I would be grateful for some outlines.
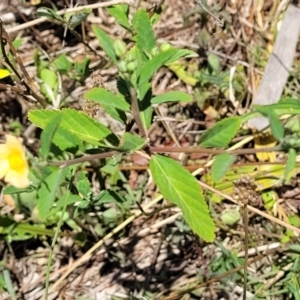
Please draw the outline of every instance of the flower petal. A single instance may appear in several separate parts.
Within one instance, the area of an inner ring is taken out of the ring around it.
[[[6,135],[6,143],[7,147],[9,147],[11,149],[17,149],[21,152],[23,153],[24,151],[22,145],[18,139],[17,137],[10,135]]]
[[[0,159],[0,179],[1,179],[6,176],[7,173],[9,169],[9,164],[7,160],[4,160]]]
[[[18,188],[25,188],[29,186],[30,184],[30,182],[28,178],[28,172],[21,173],[13,170],[9,170],[6,175],[4,180],[8,183]]]
[[[7,144],[0,144],[0,159],[7,159],[7,158],[9,154],[10,150],[7,146]]]

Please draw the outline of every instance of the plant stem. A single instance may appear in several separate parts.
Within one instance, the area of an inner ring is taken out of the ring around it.
[[[120,152],[114,151],[110,151],[110,152],[94,154],[90,155],[84,156],[77,158],[69,160],[59,161],[54,161],[48,162],[48,164],[54,166],[58,166],[62,168],[72,165],[85,162],[88,161],[106,158],[111,157],[119,153]]]
[[[253,148],[243,149],[232,150],[220,149],[210,149],[198,147],[150,147],[151,152],[164,153],[194,153],[215,154],[221,154],[225,153],[236,154],[251,154],[264,152],[268,152],[281,151],[281,146],[277,146],[275,147],[257,149]]]
[[[256,153],[265,152],[280,151],[281,149],[280,147],[276,147],[260,149],[249,148],[247,149],[228,150],[216,149],[212,149],[192,147],[149,147],[150,153],[201,153],[210,155],[213,154],[219,154],[228,153],[237,155],[240,154],[252,154]],[[120,151],[110,151],[110,152],[94,154],[88,155],[73,159],[69,160],[55,161],[51,161],[47,163],[50,165],[64,167],[93,160],[101,159],[111,157],[122,152]]]
[[[50,276],[50,272],[53,254],[54,248],[55,245],[60,232],[60,229],[63,223],[64,217],[64,213],[65,213],[68,201],[67,201],[70,194],[70,186],[69,189],[67,192],[67,196],[65,197],[63,206],[59,220],[51,245],[47,265],[46,277],[45,282],[45,300],[49,299],[48,298],[49,284]],[[61,177],[63,173],[62,168],[59,172],[58,177],[58,181],[57,179],[56,184],[60,182],[59,176],[60,177]],[[59,186],[57,185],[54,187],[57,191],[59,188]],[[75,167],[73,170],[73,174],[74,176]]]
[[[243,300],[246,300],[247,290],[247,284],[248,260],[248,213],[247,204],[244,204],[243,209],[243,219],[245,234],[244,240],[245,246],[245,250],[244,265],[244,269],[243,280],[244,278],[243,287]]]
[[[136,93],[135,89],[133,87],[129,87],[129,92],[131,100],[131,106],[134,119],[138,127],[140,132],[140,136],[143,138],[146,137],[146,132],[141,119],[140,114],[138,99]]]

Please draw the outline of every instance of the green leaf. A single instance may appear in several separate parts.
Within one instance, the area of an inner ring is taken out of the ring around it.
[[[63,139],[63,131],[60,130],[60,127],[66,130],[72,134],[80,140],[95,145],[99,145],[100,141],[112,134],[111,131],[104,126],[83,113],[72,109],[65,109],[61,110],[31,110],[28,115],[30,121],[34,123],[37,126],[44,129],[51,120],[59,114],[62,118],[58,131]]]
[[[231,165],[233,164],[236,159],[236,156],[232,155],[231,155],[228,153],[222,153],[224,154],[217,155],[213,163],[211,172],[214,182],[218,183],[224,176],[228,170]]]
[[[91,189],[89,181],[87,178],[85,173],[81,172],[78,175],[79,178],[77,183],[76,186],[77,189],[79,194],[85,198],[88,198],[91,193]]]
[[[83,145],[79,138],[67,130],[63,128],[59,127],[56,132],[53,139],[53,143],[57,146],[63,151],[68,149],[77,148],[82,148]]]
[[[22,44],[23,40],[22,38],[18,38],[13,41],[13,46],[14,46],[17,51]]]
[[[142,9],[137,12],[137,45],[139,49],[143,52],[144,51],[150,52],[156,45],[156,42],[152,26],[147,13],[144,9]]]
[[[16,293],[15,295],[15,290],[11,277],[10,271],[8,269],[4,268],[4,270],[1,266],[2,272],[4,283],[5,289],[8,293],[10,296],[11,300],[17,300]],[[1,290],[3,291],[2,288]]]
[[[40,75],[40,77],[43,81],[45,83],[51,88],[56,88],[57,86],[57,77],[54,71],[53,71],[49,69],[42,69]]]
[[[113,207],[106,209],[102,214],[103,221],[103,225],[108,226],[110,225],[116,227],[114,226],[118,219],[118,215],[117,211],[115,207]]]
[[[239,206],[232,208],[225,209],[224,212],[223,210],[220,217],[223,224],[228,225],[233,225],[240,221],[241,217],[239,209]]]
[[[271,131],[273,135],[276,139],[280,141],[284,136],[284,128],[282,124],[277,115],[273,113],[269,113],[268,118],[269,116],[270,121],[270,125]]]
[[[206,241],[211,242],[214,240],[215,236],[214,232],[215,228],[206,203],[202,194],[201,188],[194,177],[183,167],[172,159],[159,155],[154,155],[150,161],[150,169],[154,180],[163,196],[180,207],[185,219],[193,231]]]
[[[270,111],[272,111],[279,116],[286,114],[295,115],[300,114],[300,99],[298,99],[287,98],[279,101],[278,103],[270,105],[253,105],[254,109],[262,113],[263,114],[268,115]]]
[[[61,121],[62,116],[60,115],[58,115],[51,119],[51,121],[44,127],[46,128],[42,131],[41,138],[41,146],[40,150],[41,156],[45,159],[46,159],[49,153],[52,141],[56,132]]]
[[[128,20],[129,6],[126,4],[119,4],[121,5],[117,5],[110,7],[107,8],[108,12],[115,18],[118,24],[125,28],[129,30],[131,30],[131,25],[130,25]]]
[[[140,137],[127,132],[126,131],[122,137],[119,149],[125,151],[134,151],[139,150],[145,145],[147,141],[145,139],[141,138]]]
[[[45,17],[49,19],[55,19],[61,22],[64,22],[64,19],[53,10],[53,9],[45,7],[41,7],[37,9],[36,14],[39,17]]]
[[[270,126],[273,136],[278,140],[282,140],[284,136],[284,128],[281,122],[275,112],[274,105],[266,105],[264,106],[255,106],[255,109],[262,114],[268,117],[270,121]],[[285,111],[286,108],[285,105],[283,105]]]
[[[65,73],[69,72],[71,69],[72,64],[69,60],[65,54],[63,54],[59,56],[53,61],[53,63],[57,71]]]
[[[50,213],[51,215],[56,213],[59,212],[61,213],[62,212],[62,208],[66,205],[71,205],[77,202],[79,202],[83,201],[81,197],[78,195],[68,193],[64,193],[58,200],[56,203],[56,206],[52,208]]]
[[[28,188],[22,188],[24,189],[17,188],[11,185],[7,185],[9,186],[4,187],[2,191],[2,192],[4,195],[15,194],[20,194],[29,193],[35,190],[36,189],[32,186],[26,187]]]
[[[167,65],[172,63],[180,59],[181,58],[189,58],[198,57],[198,54],[193,51],[185,49],[180,49],[173,47],[170,49],[176,50],[176,51],[172,57],[168,59],[165,63]]]
[[[101,191],[101,193],[96,197],[94,205],[99,205],[107,203],[122,203],[126,201],[121,194],[118,193],[112,190],[106,189],[108,190]]]
[[[125,124],[127,119],[126,113],[123,111],[116,109],[113,107],[109,105],[103,105],[102,103],[102,106],[106,113],[108,114],[114,119],[118,121],[122,124]]]
[[[231,118],[224,119],[216,124],[211,128],[206,131],[202,136],[200,140],[200,145],[203,147],[217,147],[221,148],[223,147],[227,147],[233,137],[235,136],[239,129],[242,123],[242,119],[239,117],[229,117]]]
[[[65,14],[65,17],[68,22],[68,27],[71,29],[73,29],[82,23],[82,22],[86,20],[87,17],[91,12],[93,10],[89,9],[83,9],[82,11],[78,12],[73,12]]]
[[[90,59],[89,57],[85,57],[82,61],[75,61],[74,66],[74,68],[78,74],[82,77],[86,76],[86,74],[88,74]]]
[[[53,139],[53,143],[57,146],[62,150],[70,149],[71,148],[78,147],[82,146],[82,143],[79,138],[74,135],[67,130],[61,127],[58,127]],[[42,128],[42,129],[46,127],[49,122],[54,118],[56,117],[56,114],[48,113],[48,111],[40,110],[32,110],[28,112],[28,119],[38,127]]]
[[[295,149],[291,148],[289,150],[287,163],[285,168],[284,177],[283,175],[283,180],[286,180],[291,172],[293,171],[296,165],[296,159],[297,155]]]
[[[172,71],[177,77],[185,83],[190,85],[195,86],[199,80],[188,72],[184,63],[179,62],[181,61],[177,61],[169,64],[167,64],[168,69]]]
[[[178,91],[172,91],[155,97],[151,99],[151,103],[154,104],[159,104],[167,102],[177,101],[184,102],[189,102],[193,100],[192,96],[186,93]]]
[[[100,169],[104,172],[109,174],[113,176],[115,176],[115,175],[118,171],[123,154],[121,153],[116,155],[111,158],[107,159],[107,163]]]
[[[141,86],[139,86],[139,97],[143,98],[139,102],[140,117],[144,127],[149,128],[151,124],[152,118],[152,113],[153,111],[151,105],[151,100],[152,96],[151,85],[150,83],[146,83]]]
[[[46,219],[49,212],[53,205],[59,187],[63,181],[68,170],[68,168],[63,168],[65,169],[59,169],[53,170],[51,174],[41,183],[41,186],[38,191],[37,207],[39,216],[41,220],[45,220]]]
[[[153,57],[142,66],[140,72],[139,85],[141,85],[147,82],[161,66],[165,64],[168,60],[176,54],[177,50],[178,49],[168,49],[168,50],[161,52]]]
[[[41,89],[43,94],[47,96],[49,100],[54,101],[52,100],[56,99],[58,88],[58,80],[57,76],[55,72],[49,69],[45,68],[46,69],[42,69],[39,75],[43,82],[41,84]]]
[[[296,116],[290,117],[285,124],[285,128],[293,133],[297,133],[300,132],[300,116],[298,115]]]
[[[92,28],[93,32],[95,33],[96,37],[98,40],[105,53],[110,57],[115,64],[117,64],[117,57],[115,53],[113,45],[113,41],[104,31],[97,27],[98,26],[93,25]]]
[[[218,56],[212,53],[211,52],[208,56],[208,61],[209,65],[214,72],[215,73],[217,73],[219,71],[220,67],[220,60]]]
[[[102,105],[106,105],[124,111],[129,111],[130,107],[130,106],[124,97],[115,95],[109,91],[105,89],[98,87],[92,89],[84,94],[85,99],[89,100],[90,101],[96,102]]]

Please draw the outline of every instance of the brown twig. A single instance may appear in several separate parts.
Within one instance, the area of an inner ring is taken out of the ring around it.
[[[214,18],[215,22],[217,26],[222,27],[224,26],[224,21],[221,20],[217,17],[210,11],[204,6],[201,0],[195,0],[195,2],[199,4],[204,11]]]
[[[263,152],[268,152],[279,151],[281,147],[276,147],[260,149],[256,149],[252,148],[246,149],[230,150],[232,151],[217,149],[212,149],[192,147],[149,147],[150,153],[201,153],[210,155],[227,153],[239,155],[237,154],[251,154]],[[106,153],[94,154],[88,155],[73,159],[69,160],[59,161],[53,161],[47,163],[50,165],[64,167],[84,162],[105,158],[110,157],[121,152],[117,151],[111,151]],[[147,169],[147,166],[138,166],[137,169]],[[124,168],[130,169],[132,167],[121,167]]]
[[[52,161],[48,162],[48,164],[54,166],[58,166],[62,168],[64,168],[68,166],[85,162],[100,159],[111,157],[119,153],[118,151],[110,151],[110,152],[88,155],[73,159],[69,160],[59,161]]]
[[[26,91],[20,86],[12,86],[8,84],[6,84],[0,83],[0,90],[8,91],[12,91],[17,93],[20,94],[24,93]]]
[[[111,6],[119,4],[126,4],[130,5],[132,4],[132,0],[113,0],[111,1],[103,2],[91,4],[92,5],[79,6],[67,9],[64,9],[56,12],[56,14],[61,15],[68,13],[81,11],[85,9],[96,9],[98,8]],[[7,33],[15,32],[38,24],[49,20],[48,19],[47,17],[41,17],[26,23],[7,29]]]
[[[39,93],[36,88],[34,81],[31,78],[26,70],[18,53],[14,47],[12,42],[8,34],[4,28],[1,19],[0,20],[0,28],[1,46],[2,54],[6,63],[12,70],[21,82],[26,88],[26,94],[30,94],[42,105],[45,109],[48,105],[44,99]],[[20,68],[22,73],[22,75],[18,72],[14,66],[10,61],[7,55],[3,44],[3,39],[7,43],[8,43],[10,50],[16,62]],[[24,77],[21,76],[23,75]]]
[[[252,154],[264,152],[273,152],[280,151],[281,147],[279,146],[275,147],[257,149],[253,148],[242,149],[232,150],[214,149],[210,149],[198,147],[150,147],[150,151],[152,152],[161,153],[176,153],[180,152],[187,153],[194,153],[215,154],[220,154],[227,153],[239,155],[240,154]]]

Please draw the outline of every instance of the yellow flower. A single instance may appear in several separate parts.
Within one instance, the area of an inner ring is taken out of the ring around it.
[[[30,182],[28,178],[29,168],[26,159],[24,150],[21,144],[17,138],[11,135],[6,135],[6,144],[0,144],[0,179],[3,179],[8,183],[18,188],[24,188],[30,185]]]

